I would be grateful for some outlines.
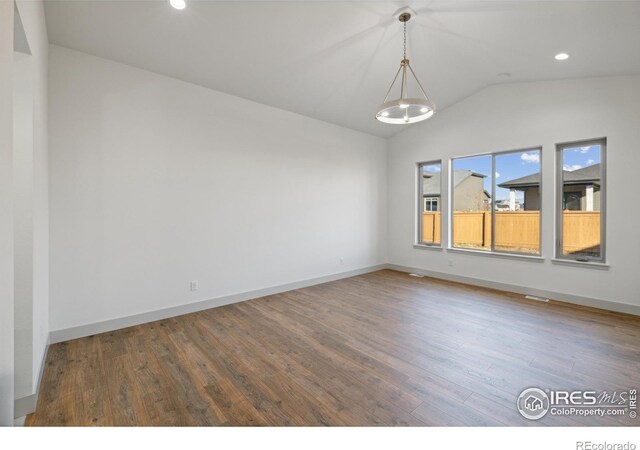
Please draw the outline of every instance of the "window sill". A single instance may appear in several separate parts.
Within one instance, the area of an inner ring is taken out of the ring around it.
[[[586,262],[566,259],[553,258],[551,261],[554,264],[574,266],[580,266],[588,268],[604,270],[609,270],[610,266],[608,264],[599,262],[587,261]]]
[[[514,254],[508,253],[492,252],[480,250],[465,249],[459,248],[447,248],[447,252],[455,253],[472,254],[492,257],[501,258],[523,260],[533,262],[544,262],[545,258],[541,256],[537,255]]]
[[[444,248],[440,245],[436,245],[418,244],[414,244],[413,247],[417,249],[421,249],[436,250],[442,251],[443,249]]]

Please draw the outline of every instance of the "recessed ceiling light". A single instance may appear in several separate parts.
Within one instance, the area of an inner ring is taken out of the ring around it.
[[[563,61],[569,59],[570,57],[570,55],[568,53],[562,52],[555,55],[555,59],[559,61]]]
[[[186,5],[186,1],[184,0],[171,0],[169,1],[172,7],[179,10],[185,9]]]

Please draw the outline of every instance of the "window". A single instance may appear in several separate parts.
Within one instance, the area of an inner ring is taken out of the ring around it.
[[[557,145],[557,210],[556,219],[557,225],[556,258],[581,261],[597,261],[604,262],[605,184],[605,161],[606,139],[592,140]]]
[[[452,247],[484,250],[492,250],[490,224],[491,220],[490,207],[492,178],[491,174],[492,162],[492,155],[485,155],[452,160],[452,169],[450,178],[452,197]]]
[[[424,212],[433,212],[438,211],[438,198],[434,197],[425,197],[424,200]]]
[[[433,246],[440,246],[441,242],[441,214],[440,210],[441,186],[441,161],[433,161],[435,162],[422,163],[418,164],[418,195],[419,199],[418,216],[418,243]]]
[[[495,252],[536,255],[540,254],[540,236],[541,148],[532,149],[461,158],[452,160],[451,184],[452,202],[451,221],[452,229],[451,247]]]

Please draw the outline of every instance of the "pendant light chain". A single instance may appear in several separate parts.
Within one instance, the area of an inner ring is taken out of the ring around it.
[[[400,94],[401,99],[408,97],[407,82],[406,57],[406,37],[407,21],[403,21],[403,59],[401,67],[402,67],[402,74]]]
[[[406,39],[407,33],[407,23],[406,21],[403,23],[404,27],[404,42],[403,40],[404,50],[403,54],[405,61],[406,59],[406,49],[407,37]]]

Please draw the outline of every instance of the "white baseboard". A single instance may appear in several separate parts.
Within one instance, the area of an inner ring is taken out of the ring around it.
[[[207,300],[138,314],[69,328],[50,331],[50,340],[52,344],[124,328],[204,310],[217,307],[302,288],[376,271],[387,268],[386,264],[377,265],[290,283]]]
[[[50,336],[47,341],[40,366],[38,377],[35,388],[35,392],[29,395],[14,400],[14,417],[16,420],[21,419],[24,424],[24,416],[35,411],[41,383],[46,363],[50,342]]]
[[[142,324],[235,303],[315,285],[385,269],[390,269],[408,273],[415,273],[435,278],[526,295],[533,295],[557,300],[569,303],[636,315],[640,315],[640,306],[555,292],[536,288],[529,288],[511,284],[416,268],[393,264],[380,264],[377,265],[300,281],[212,299],[133,315],[69,328],[51,331],[49,340],[52,344]],[[25,396],[24,401],[25,405],[31,405]]]
[[[14,427],[23,427],[26,419],[26,416],[20,416],[22,417],[15,418],[13,424]]]
[[[447,273],[440,272],[393,264],[388,264],[387,268],[401,272],[414,273],[440,279],[499,290],[526,295],[532,295],[574,304],[579,305],[635,315],[640,315],[640,306],[635,305],[580,296],[535,288],[531,288],[505,283]]]
[[[14,400],[14,416],[16,420],[27,415],[35,411],[37,402],[37,394],[34,393]]]

